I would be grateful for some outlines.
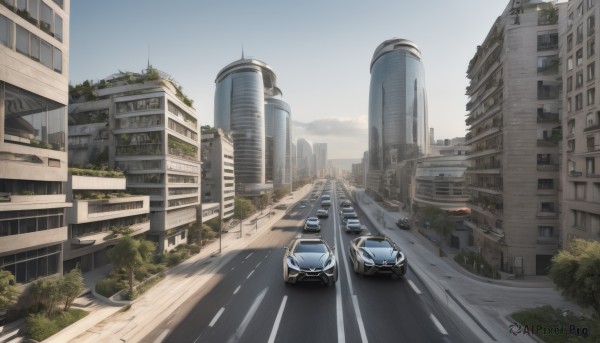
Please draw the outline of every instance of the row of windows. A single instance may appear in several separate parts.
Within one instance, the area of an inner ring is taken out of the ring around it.
[[[64,217],[61,209],[61,213],[54,213],[38,216],[40,217],[24,217],[0,220],[0,237],[14,235],[36,232],[59,228],[64,226]],[[27,212],[37,212],[35,211],[23,211],[19,212],[13,211],[15,212],[7,212],[7,215],[11,215],[13,216],[18,213]],[[32,213],[24,213],[28,215]]]
[[[595,80],[595,62],[591,62],[587,67],[586,70],[587,82]],[[576,72],[575,77],[575,88],[579,88],[583,86],[584,82],[583,70],[581,70]],[[573,89],[573,76],[569,76],[566,81],[566,91],[570,93]]]
[[[196,203],[198,202],[198,198],[196,197],[191,197],[189,198],[177,199],[173,199],[168,201],[168,206],[170,207],[181,206]]]
[[[168,103],[168,111],[172,114],[179,118],[184,120],[185,121],[191,123],[196,127],[197,126],[197,122],[196,118],[195,118],[184,111],[176,105],[170,101]]]
[[[63,18],[57,13],[53,13],[53,9],[41,0],[17,0],[15,5],[15,0],[2,0],[3,4],[34,25],[49,35],[62,42],[63,38]]]
[[[194,194],[198,193],[198,188],[169,188],[169,196],[176,195],[190,194]]]
[[[181,124],[171,119],[169,119],[169,124],[168,122],[169,129],[173,130],[174,131],[195,141],[197,141],[198,137],[198,134]]]
[[[595,88],[591,88],[586,91],[587,99],[586,103],[589,107],[589,105],[594,105],[595,103]],[[583,93],[578,93],[580,94],[575,95],[575,110],[579,110],[583,109],[583,103],[584,105],[583,98]],[[572,98],[568,96],[567,101],[567,113],[571,113],[573,109],[572,106]]]
[[[60,244],[38,249],[33,249],[28,251],[15,254],[7,255],[0,257],[0,268],[8,271],[15,276],[16,283],[28,283],[40,278],[56,274],[59,272],[59,267],[61,262],[60,257],[61,245]]]
[[[127,171],[145,170],[152,169],[162,169],[162,160],[147,160],[145,161],[116,161],[116,165],[119,169]]]
[[[136,202],[116,203],[99,203],[95,202],[88,205],[88,211],[90,214],[111,212],[118,211],[125,211],[130,210],[139,209],[143,208],[143,201],[134,201]]]
[[[70,238],[75,238],[83,236],[102,232],[106,232],[110,231],[112,227],[117,227],[130,226],[149,221],[149,216],[150,215],[146,214],[139,215],[121,218],[117,218],[106,220],[88,223],[78,224],[71,224]]]
[[[154,126],[160,126],[162,123],[162,115],[155,114],[153,115],[148,115],[119,118],[116,121],[116,129],[142,128]]]
[[[123,113],[139,111],[144,111],[156,109],[160,109],[161,102],[159,97],[154,98],[144,99],[130,101],[120,102],[116,103],[116,114]]]
[[[182,163],[171,161],[167,161],[167,169],[170,170],[193,173],[198,173],[199,171],[199,167]]]

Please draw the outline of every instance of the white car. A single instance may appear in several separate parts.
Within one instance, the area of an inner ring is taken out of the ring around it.
[[[320,232],[320,222],[318,218],[316,217],[308,217],[306,220],[304,227],[305,232],[306,231],[315,232]]]
[[[360,219],[354,219],[348,218],[345,224],[345,231],[348,232],[356,232],[358,235],[362,230],[362,225],[359,220]]]

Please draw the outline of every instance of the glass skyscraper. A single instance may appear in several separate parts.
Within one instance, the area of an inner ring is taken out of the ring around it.
[[[287,187],[291,187],[292,176],[291,171],[291,144],[292,140],[291,133],[291,110],[289,105],[284,101],[276,98],[268,97],[265,104],[266,150],[266,177],[267,181],[272,180],[274,188]]]
[[[421,53],[415,43],[404,39],[391,39],[385,41],[376,48],[372,59],[370,68],[371,76],[369,106],[369,170],[385,170],[405,160],[426,156],[429,148],[426,95],[424,70],[421,60]]]
[[[215,81],[216,85],[214,113],[214,125],[232,133],[235,153],[234,157],[236,186],[236,193],[244,195],[253,195],[270,188],[265,181],[265,96],[271,96],[280,93],[276,86],[276,76],[272,69],[265,63],[257,60],[242,58],[224,67],[218,74]]]

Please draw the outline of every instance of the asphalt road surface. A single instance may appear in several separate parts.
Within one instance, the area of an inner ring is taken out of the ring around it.
[[[298,204],[292,208],[286,216],[218,271],[204,287],[197,292],[181,307],[146,336],[144,342],[343,342],[479,342],[476,335],[432,296],[410,269],[411,256],[407,256],[410,268],[406,276],[398,281],[386,276],[363,277],[354,273],[348,259],[349,241],[358,235],[342,232],[339,214],[339,203],[342,195],[349,198],[349,194],[339,193],[335,182],[331,182],[332,205],[329,209],[329,218],[321,218],[321,237],[331,246],[335,246],[338,263],[339,279],[334,288],[318,284],[305,284],[287,285],[283,282],[282,269],[284,249],[296,235],[302,234],[304,219],[320,208],[320,201],[312,202],[305,206]],[[361,222],[368,228],[373,227],[364,214],[355,206]]]

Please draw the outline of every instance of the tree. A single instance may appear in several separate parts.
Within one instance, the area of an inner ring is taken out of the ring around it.
[[[456,223],[446,215],[447,214],[442,213],[435,218],[432,223],[431,226],[438,234],[448,239],[454,230],[456,225]]]
[[[236,218],[240,218],[244,219],[253,214],[256,210],[254,206],[251,201],[250,199],[236,197],[234,201],[234,217]]]
[[[14,286],[15,279],[11,272],[4,270],[0,270],[0,309],[5,309],[11,306],[15,302],[17,293],[15,285]]]
[[[582,307],[592,307],[599,316],[600,314],[600,242],[591,240],[575,239],[570,242],[565,250],[562,250],[552,258],[552,264],[549,271],[549,276],[553,281],[563,296],[574,301]]]
[[[46,310],[46,316],[51,316],[57,309],[58,304],[64,300],[65,296],[62,290],[63,279],[59,275],[50,277],[35,281],[31,286],[30,293],[34,300],[35,301],[36,311]]]
[[[144,260],[140,251],[140,242],[129,236],[124,236],[113,248],[108,251],[108,255],[116,270],[123,269],[126,271],[128,277],[129,291],[132,296],[134,291],[133,286],[135,272],[144,264]]]
[[[81,294],[85,287],[81,271],[79,268],[75,268],[68,273],[64,275],[61,285],[61,290],[63,294],[65,303],[63,310],[68,311],[74,300]]]

